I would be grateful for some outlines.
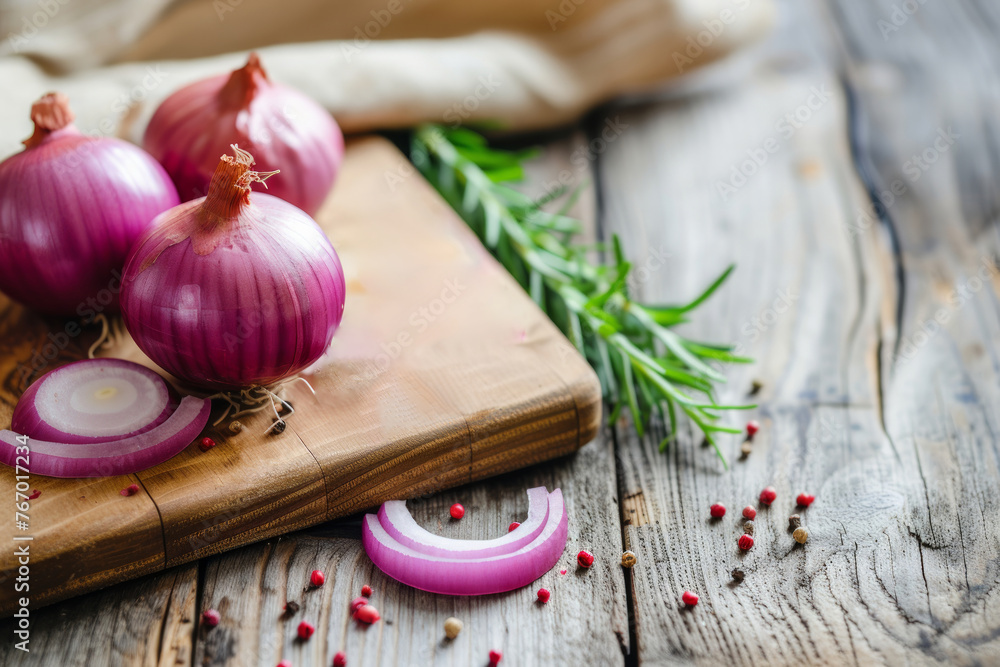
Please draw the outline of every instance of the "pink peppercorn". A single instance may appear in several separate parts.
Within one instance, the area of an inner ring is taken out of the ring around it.
[[[365,597],[358,597],[351,601],[350,609],[352,616],[355,616],[358,610],[369,603],[369,600]]]
[[[807,507],[813,503],[815,499],[815,496],[804,493],[798,495],[796,501],[798,506]]]
[[[567,572],[567,570],[565,569],[561,569],[560,572],[561,575],[565,575]]]
[[[765,505],[770,506],[772,502],[776,499],[776,491],[773,487],[769,486],[761,491],[759,498],[760,502]]]
[[[751,420],[746,425],[746,432],[748,438],[752,439],[759,430],[759,425],[757,421]]]
[[[200,442],[199,446],[202,451],[206,451],[216,446],[215,442],[212,438],[208,437],[203,437]]]
[[[517,528],[521,525],[519,522],[511,522],[508,528],[508,532],[511,532]]]
[[[457,503],[452,505],[450,509],[450,514],[452,518],[456,519],[460,519],[464,516],[465,508],[461,504]]]
[[[333,659],[333,667],[346,667],[347,663],[346,656],[343,652],[337,652]]]
[[[743,517],[749,520],[754,520],[756,516],[757,512],[753,507],[748,505],[743,509],[742,513]]]
[[[286,660],[282,660],[282,661],[278,663],[277,667],[292,667],[292,665],[291,661]]]
[[[694,593],[689,591],[685,591],[682,595],[682,600],[685,605],[692,607],[697,605],[699,601],[699,596]]]
[[[540,588],[537,592],[537,598],[540,602],[545,603],[549,601],[551,595],[549,590],[544,588]]]
[[[489,653],[489,663],[490,667],[496,667],[502,658],[502,652],[495,650],[491,650]]]
[[[370,605],[364,605],[358,609],[354,616],[358,621],[367,624],[372,624],[380,620],[380,616],[376,608]]]
[[[591,567],[594,561],[594,556],[590,553],[585,550],[581,550],[577,556],[577,561],[579,566],[583,568],[587,568]]]
[[[31,494],[27,496],[27,500],[33,500],[37,498],[41,495],[40,491],[36,489],[34,489]]]
[[[318,587],[323,585],[325,581],[325,576],[323,572],[319,570],[315,570],[311,572],[310,580],[310,584],[314,587]]]
[[[127,497],[135,494],[139,492],[140,488],[137,484],[132,484],[120,490],[120,495]]]
[[[214,609],[208,609],[202,613],[202,622],[205,626],[210,628],[215,627],[221,622],[221,613]]]
[[[717,503],[710,506],[710,513],[711,517],[716,518],[721,518],[725,516],[726,510],[725,506],[720,503]]]
[[[302,621],[299,625],[297,629],[297,633],[299,638],[303,640],[308,640],[312,636],[315,631],[315,627],[310,623],[306,621]]]
[[[363,597],[371,597],[373,590],[368,584],[362,586],[361,593]]]
[[[745,534],[739,537],[738,544],[739,548],[744,551],[747,551],[752,548],[754,544],[754,540],[752,536],[748,534]]]

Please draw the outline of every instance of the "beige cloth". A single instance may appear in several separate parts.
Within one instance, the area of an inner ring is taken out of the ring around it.
[[[475,0],[113,0],[0,0],[0,157],[16,151],[32,129],[27,117],[31,101],[53,89],[69,94],[81,130],[138,139],[148,117],[163,98],[189,82],[241,66],[248,50],[257,49],[271,77],[302,89],[331,110],[346,132],[407,126],[420,122],[492,121],[512,129],[533,129],[569,122],[595,104],[619,94],[642,91],[726,55],[764,35],[773,18],[772,0],[505,0],[499,3]]]

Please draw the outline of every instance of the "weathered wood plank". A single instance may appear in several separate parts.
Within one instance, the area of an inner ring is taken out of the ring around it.
[[[192,665],[193,641],[198,575],[198,565],[192,564],[113,587],[40,610],[32,610],[29,653],[17,650],[12,642],[14,623],[9,619],[2,622],[4,641],[0,643],[0,664],[16,667],[45,667],[56,665],[63,667],[92,667],[100,665],[159,667],[180,667]]]
[[[663,456],[656,451],[657,434],[642,442],[617,429],[626,544],[640,555],[632,580],[640,662],[833,663],[975,663],[996,655],[997,529],[991,510],[997,496],[995,343],[997,335],[994,274],[987,278],[943,330],[918,347],[913,360],[902,363],[903,350],[954,291],[973,288],[977,261],[995,248],[996,197],[983,192],[994,162],[996,131],[982,120],[997,90],[981,51],[985,33],[973,29],[968,17],[991,11],[973,3],[941,4],[912,24],[926,44],[888,43],[898,63],[866,62],[883,51],[876,21],[893,3],[830,3],[856,58],[848,77],[885,90],[876,99],[854,82],[865,109],[878,109],[867,133],[851,137],[850,108],[828,56],[831,28],[819,4],[784,3],[786,32],[777,36],[775,52],[792,53],[801,67],[788,70],[789,58],[764,62],[755,76],[728,89],[622,114],[629,127],[602,158],[600,173],[609,230],[619,233],[640,266],[668,252],[671,259],[636,287],[649,300],[683,301],[732,260],[740,265],[734,281],[701,311],[689,334],[717,341],[735,341],[758,361],[753,366],[726,368],[731,383],[722,400],[745,399],[751,378],[763,380],[758,413],[763,426],[748,460],[736,461],[737,441],[727,445],[734,471],[724,474],[689,431]],[[934,137],[937,126],[960,117],[964,108],[970,136],[986,137],[968,152],[951,151],[899,196],[889,216],[909,219],[904,225],[862,224],[872,205],[854,167],[849,144],[853,138],[885,188]],[[736,547],[739,510],[767,484],[776,485],[780,498],[758,516],[754,549],[742,557]],[[816,504],[802,513],[811,535],[807,546],[795,546],[785,526],[800,489],[817,494]],[[961,82],[938,86],[959,64],[935,57],[942,41],[965,50],[956,60],[978,60]],[[693,611],[682,611],[678,597],[687,588],[704,595]],[[718,500],[731,508],[723,522],[708,521],[708,505]],[[914,68],[933,72],[915,89],[906,83]],[[728,572],[738,564],[748,572],[745,584],[733,585]],[[952,113],[929,115],[936,105]],[[742,166],[750,176],[732,178]]]

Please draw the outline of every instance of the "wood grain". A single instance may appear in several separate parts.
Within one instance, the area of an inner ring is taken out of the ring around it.
[[[573,451],[593,437],[600,414],[598,379],[580,356],[571,356],[554,372],[544,358],[545,346],[558,345],[563,337],[488,255],[469,230],[386,141],[369,138],[352,143],[335,193],[317,217],[341,254],[347,279],[349,307],[330,353],[307,373],[315,397],[299,383],[287,392],[297,412],[281,435],[264,435],[273,418],[263,411],[243,420],[245,429],[234,436],[221,426],[207,431],[219,445],[206,452],[192,446],[171,460],[133,477],[90,481],[32,478],[43,495],[32,506],[32,602],[38,605],[361,510],[392,498],[407,497],[490,476]],[[13,402],[24,361],[45,342],[49,326],[14,306],[4,311],[12,323],[7,340],[5,411]],[[106,354],[149,363],[127,336]],[[0,592],[0,612],[11,613],[16,599],[11,586]],[[3,552],[0,571],[10,576],[16,566],[11,553]],[[142,493],[123,499],[117,492],[136,480]],[[14,536],[13,517],[5,515],[2,535]],[[13,498],[13,474],[0,481]],[[531,331],[533,345],[523,345],[519,331]]]
[[[893,2],[844,2],[783,4],[787,25],[751,76],[714,91],[622,114],[630,128],[605,154],[599,166],[608,232],[618,232],[639,265],[660,247],[671,253],[671,261],[639,288],[647,299],[681,301],[733,260],[739,264],[735,280],[701,310],[688,331],[694,337],[739,343],[756,364],[725,369],[731,383],[721,399],[746,401],[752,378],[763,382],[755,415],[764,425],[747,460],[737,460],[737,441],[726,445],[733,471],[725,475],[689,431],[664,456],[655,451],[659,435],[638,441],[624,424],[616,430],[627,546],[640,556],[631,583],[640,663],[769,664],[979,664],[996,662],[997,524],[992,511],[1000,484],[996,455],[997,384],[995,373],[997,280],[989,274],[974,291],[976,270],[996,251],[996,199],[977,186],[988,181],[996,152],[994,121],[982,125],[996,89],[995,41],[985,29],[996,10],[973,2],[924,4],[899,34],[883,41],[877,21],[893,14]],[[946,151],[914,181],[906,176],[906,162],[923,152],[949,124],[975,138]],[[753,550],[742,555],[737,548],[740,507],[752,504],[765,484],[777,487],[778,499],[770,509],[759,508]],[[718,189],[771,138],[779,145],[733,193]],[[872,216],[872,198],[901,177],[907,186],[882,221]],[[794,544],[786,525],[790,513],[800,511],[811,535],[805,546]],[[919,332],[944,307],[950,320],[925,339]],[[683,610],[678,597],[687,588],[703,595],[695,610]],[[715,501],[731,508],[724,520],[713,523],[706,510]],[[795,509],[794,496],[804,490],[818,497],[808,510]],[[781,122],[797,112],[799,126],[785,138]],[[733,584],[729,570],[739,565],[748,573],[744,584]],[[963,284],[970,295],[959,308],[948,303]],[[983,45],[990,39],[993,59],[988,66]],[[940,41],[956,56],[942,59]]]

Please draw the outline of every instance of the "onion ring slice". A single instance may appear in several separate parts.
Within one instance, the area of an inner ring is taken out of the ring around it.
[[[498,538],[490,540],[467,540],[448,538],[431,533],[418,524],[406,508],[405,501],[395,500],[384,503],[378,511],[379,522],[388,534],[400,544],[421,553],[449,558],[477,558],[495,556],[513,552],[532,542],[544,528],[549,512],[549,494],[543,486],[527,490],[529,501],[528,516],[518,528]]]
[[[366,514],[362,526],[362,544],[373,563],[386,575],[411,587],[435,593],[462,596],[483,595],[503,592],[526,586],[540,577],[557,563],[565,548],[568,532],[568,519],[561,490],[557,489],[549,495],[549,515],[542,531],[532,542],[511,553],[483,558],[447,558],[421,553],[399,543],[386,532],[375,514]]]
[[[121,359],[100,358],[73,362],[47,373],[30,385],[18,402],[11,419],[11,430],[34,439],[72,444],[97,444],[141,434],[162,424],[177,408],[178,398],[170,386],[156,373],[141,365]]]
[[[200,433],[207,423],[211,410],[211,401],[186,395],[181,401],[177,409],[160,425],[150,430],[131,437],[99,443],[76,444],[27,439],[28,455],[23,452],[24,444],[18,440],[19,434],[9,430],[0,431],[0,462],[12,467],[19,463],[33,475],[68,478],[113,476],[138,472],[170,459],[189,445]]]

